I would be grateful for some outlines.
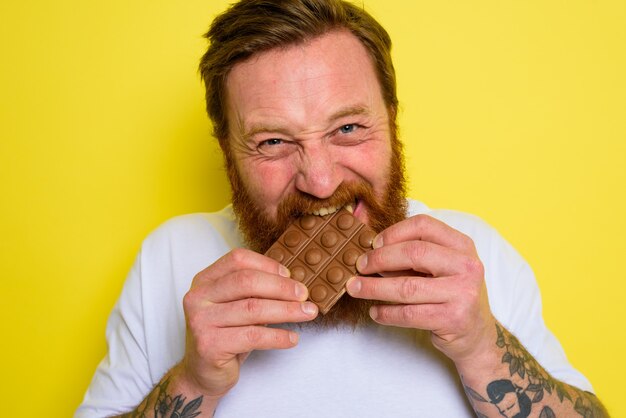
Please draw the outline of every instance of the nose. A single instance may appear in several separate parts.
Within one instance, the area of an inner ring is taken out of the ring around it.
[[[318,146],[311,147],[304,151],[296,179],[295,185],[298,190],[320,199],[329,198],[335,191],[342,181],[340,170],[331,151],[323,143]]]

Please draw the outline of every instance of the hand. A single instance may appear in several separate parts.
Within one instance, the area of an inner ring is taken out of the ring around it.
[[[433,218],[425,215],[417,215],[391,226],[374,239],[374,249],[362,255],[357,261],[358,271],[362,274],[380,273],[383,278],[357,276],[347,283],[347,292],[354,297],[390,302],[393,304],[372,306],[370,314],[375,321],[381,324],[431,330],[433,344],[455,362],[471,361],[490,342],[495,341],[495,320],[490,310],[484,279],[483,265],[479,259],[473,242],[469,237]]]
[[[297,345],[298,336],[294,331],[265,327],[266,324],[308,321],[314,319],[319,311],[312,302],[305,302],[309,292],[303,284],[289,278],[289,271],[273,259],[249,250],[235,249],[195,276],[190,289],[183,301],[187,330],[185,357],[180,365],[186,378],[202,393],[215,399],[221,397],[236,384],[239,376],[239,368],[251,350],[286,349]]]

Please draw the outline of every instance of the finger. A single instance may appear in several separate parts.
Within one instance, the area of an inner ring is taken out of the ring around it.
[[[429,277],[433,277],[431,274],[422,272],[415,272],[417,271],[407,269],[407,270],[392,271],[384,272],[379,272],[378,274],[383,277],[391,277],[410,276]]]
[[[394,326],[409,328],[413,328],[431,331],[442,329],[445,325],[446,317],[446,311],[445,304],[423,304],[419,305],[380,305],[372,306],[370,310],[370,315],[374,321],[380,324]]]
[[[252,325],[275,324],[293,322],[303,322],[315,319],[318,313],[318,308],[313,302],[287,302],[253,298],[227,303],[210,305],[207,309],[206,314],[212,318],[211,323],[216,326],[221,327],[236,327],[248,325]]]
[[[194,279],[194,283],[201,281],[214,279],[242,269],[246,269],[257,270],[280,275],[284,277],[289,277],[289,271],[287,268],[271,258],[247,249],[240,248],[236,248],[220,258],[214,263],[197,274]]]
[[[427,273],[436,277],[450,275],[463,270],[464,266],[470,261],[469,256],[450,248],[424,241],[413,240],[384,246],[364,253],[357,259],[356,268],[362,274],[369,274],[393,271],[412,270],[418,272]]]
[[[239,327],[219,328],[214,337],[218,346],[221,351],[233,354],[241,354],[256,350],[286,349],[293,347],[297,344],[299,338],[297,332],[282,329],[260,326],[245,326]]]
[[[464,252],[475,252],[473,241],[468,236],[453,228],[441,221],[427,215],[417,215],[406,219],[389,227],[382,232],[374,239],[373,244],[374,248],[379,248],[386,245],[412,240],[420,240],[429,242]]]
[[[245,269],[236,271],[207,283],[204,295],[209,302],[220,303],[243,299],[252,297],[288,301],[303,301],[307,299],[308,295],[308,290],[305,285],[292,279],[258,270]]]
[[[449,287],[445,279],[436,279],[412,276],[404,277],[393,277],[377,278],[357,276],[350,279],[346,284],[347,293],[351,296],[357,298],[407,304],[442,303],[449,301],[451,297]]]

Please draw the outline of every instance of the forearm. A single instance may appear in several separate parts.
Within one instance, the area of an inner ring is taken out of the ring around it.
[[[559,381],[550,376],[526,350],[513,335],[500,325],[496,324],[496,337],[491,347],[481,354],[480,359],[457,365],[467,395],[478,417],[527,416],[545,418],[582,416],[592,418],[608,417],[608,413],[594,395]]]
[[[205,417],[213,417],[215,410],[217,406],[218,400],[204,395],[197,390],[193,384],[183,377],[180,366],[176,366],[168,372],[138,407],[134,411],[118,416],[121,418],[165,418],[178,417],[182,418]]]

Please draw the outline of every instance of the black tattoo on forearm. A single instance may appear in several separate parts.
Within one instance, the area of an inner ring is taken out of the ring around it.
[[[575,412],[586,418],[601,418],[609,416],[593,394],[579,390],[555,379],[531,356],[521,344],[519,340],[502,327],[496,324],[497,336],[496,345],[505,351],[502,357],[502,364],[508,364],[509,375],[489,383],[486,388],[487,397],[483,396],[478,392],[464,384],[464,389],[479,418],[488,418],[478,411],[477,404],[491,404],[496,407],[501,416],[519,418],[529,417],[534,404],[540,403],[547,396],[555,394],[562,404],[565,400],[571,403]],[[548,406],[543,406],[538,418],[555,418],[557,414]]]
[[[181,394],[172,397],[167,391],[170,382],[168,378],[158,384],[154,389],[136,410],[120,417],[125,418],[194,418],[202,413],[198,409],[202,403],[202,396],[196,398],[185,405],[186,398]]]

